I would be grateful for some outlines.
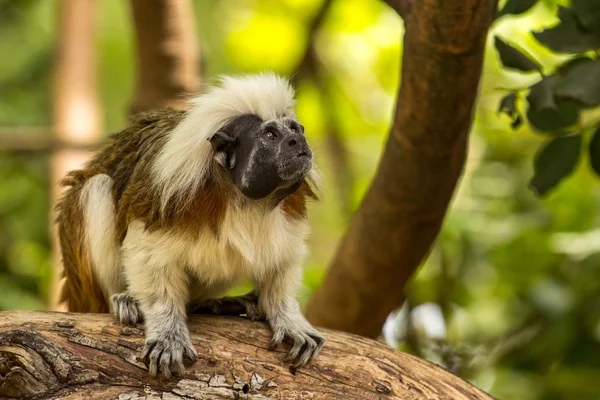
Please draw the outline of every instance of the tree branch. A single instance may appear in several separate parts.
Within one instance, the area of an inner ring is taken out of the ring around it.
[[[492,400],[488,395],[439,367],[415,357],[390,348],[379,342],[339,332],[324,331],[328,341],[316,360],[304,368],[293,371],[282,361],[286,353],[282,347],[273,352],[267,350],[271,334],[265,323],[253,322],[237,317],[193,316],[189,322],[192,340],[200,355],[198,362],[182,377],[171,379],[151,378],[137,356],[143,344],[143,332],[140,328],[122,327],[110,315],[30,312],[1,312],[0,317],[0,397],[25,399],[42,398],[79,399],[83,398],[166,399],[248,399],[293,398],[366,400],[373,399],[447,399]]]
[[[308,319],[316,325],[374,337],[379,334],[387,316],[404,301],[404,287],[430,249],[439,231],[456,184],[464,166],[468,136],[482,67],[486,35],[496,9],[496,0],[455,0],[451,1],[421,0],[413,2],[411,11],[405,18],[405,31],[401,81],[393,125],[374,179],[343,240],[322,285],[308,303],[307,312]]]
[[[135,28],[138,59],[137,66],[137,81],[131,114],[151,109],[168,107],[179,108],[185,108],[185,97],[198,89],[200,72],[199,57],[199,48],[195,33],[192,6],[188,0],[131,0],[132,14]]]
[[[66,149],[74,150],[95,151],[100,147],[100,143],[88,143],[75,140],[62,140],[56,137],[54,130],[47,128],[0,128],[0,151],[5,151],[26,154],[50,153]]]
[[[383,0],[387,4],[399,14],[402,19],[406,18],[411,11],[413,6],[413,2],[419,0]]]

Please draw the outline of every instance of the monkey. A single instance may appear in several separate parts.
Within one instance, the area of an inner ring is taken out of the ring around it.
[[[188,315],[198,310],[236,310],[252,319],[267,321],[272,331],[270,350],[284,342],[292,344],[285,358],[296,367],[303,367],[317,356],[325,343],[324,335],[309,323],[302,313],[296,294],[302,279],[302,264],[308,253],[306,240],[310,232],[307,214],[307,202],[318,199],[320,175],[310,146],[295,111],[295,92],[288,79],[270,72],[220,77],[218,82],[191,99],[187,110],[159,109],[139,113],[80,169],[69,172],[61,183],[66,188],[56,208],[59,241],[64,269],[60,299],[71,312],[113,313],[121,324],[144,323],[145,341],[141,355],[152,377],[160,373],[167,377],[185,374],[185,368],[197,362],[198,354],[191,341],[187,323]],[[253,291],[245,296],[222,297],[235,283],[246,279],[253,283]]]

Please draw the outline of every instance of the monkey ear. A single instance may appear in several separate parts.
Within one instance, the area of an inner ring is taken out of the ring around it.
[[[216,153],[216,160],[225,167],[229,169],[233,168],[235,164],[234,150],[236,143],[236,139],[232,137],[226,133],[222,131],[217,131],[209,140],[213,148]]]

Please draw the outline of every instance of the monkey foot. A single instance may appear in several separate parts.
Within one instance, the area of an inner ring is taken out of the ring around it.
[[[137,302],[129,293],[119,293],[110,297],[113,312],[118,320],[123,324],[128,325],[135,325],[143,321],[143,315],[139,309]]]
[[[266,316],[260,309],[258,303],[258,297],[253,291],[241,296],[225,297],[217,299],[212,299],[202,300],[191,304],[188,309],[189,313],[219,315],[240,315],[244,314],[252,321],[266,321]]]

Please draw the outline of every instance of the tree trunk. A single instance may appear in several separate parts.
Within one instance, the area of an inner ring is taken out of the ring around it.
[[[142,329],[120,326],[110,315],[31,312],[1,312],[0,317],[0,397],[27,399],[63,398],[72,399],[106,398],[117,399],[290,399],[405,399],[451,399],[490,400],[490,396],[441,368],[423,360],[390,348],[379,342],[345,333],[323,330],[328,341],[317,359],[304,368],[293,371],[282,361],[285,352],[282,346],[274,351],[267,351],[271,333],[266,324],[237,317],[193,316],[189,322],[193,342],[200,355],[198,362],[186,371],[185,376],[172,379],[150,378],[144,366],[136,357],[143,343]]]
[[[99,102],[97,93],[94,21],[96,2],[91,0],[66,0],[59,3],[58,14],[59,33],[55,72],[55,83],[53,97],[53,121],[56,140],[65,147],[53,154],[51,172],[51,207],[53,208],[62,191],[58,184],[68,171],[79,168],[91,157],[91,151],[83,149],[98,143],[101,137]],[[53,278],[49,301],[51,309],[59,310],[58,297],[62,268],[59,252],[54,218],[51,218],[51,237],[53,238],[54,260]]]
[[[131,113],[157,108],[170,107],[180,109],[185,107],[186,96],[198,90],[200,72],[198,43],[194,26],[192,7],[188,0],[131,0],[132,14],[135,27],[138,59],[137,60],[137,79],[135,93]]]
[[[405,30],[401,81],[393,125],[374,179],[343,240],[322,285],[310,301],[307,310],[308,319],[315,325],[373,337],[379,334],[388,314],[403,302],[405,285],[429,251],[438,233],[465,160],[468,137],[482,67],[486,35],[496,9],[496,0],[395,0],[389,1],[404,18]]]

